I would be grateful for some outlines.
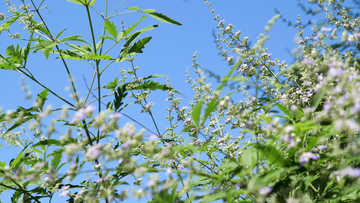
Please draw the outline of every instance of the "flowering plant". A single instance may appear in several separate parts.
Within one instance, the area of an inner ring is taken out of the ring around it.
[[[4,55],[0,55],[0,68],[18,72],[45,89],[37,94],[35,105],[28,108],[23,107],[0,114],[1,139],[9,146],[21,148],[21,152],[8,163],[0,159],[0,193],[11,191],[11,202],[51,202],[53,198],[66,198],[70,202],[115,202],[142,198],[149,202],[210,202],[220,200],[228,202],[356,202],[360,199],[359,125],[360,103],[358,93],[360,89],[360,60],[358,52],[360,48],[360,19],[340,2],[309,1],[325,11],[326,26],[314,23],[312,36],[305,36],[300,16],[296,26],[299,31],[297,48],[294,53],[296,60],[292,65],[275,57],[263,46],[269,38],[268,33],[277,19],[282,18],[280,14],[273,17],[265,27],[265,33],[251,46],[249,36],[243,37],[241,31],[234,31],[235,26],[227,23],[217,15],[209,2],[205,1],[218,26],[217,45],[221,55],[231,67],[227,75],[220,78],[220,84],[214,89],[206,80],[204,72],[197,61],[195,52],[192,63],[197,78],[193,80],[189,69],[186,73],[187,82],[194,92],[193,100],[182,107],[181,93],[171,86],[168,77],[163,85],[153,79],[163,76],[156,74],[141,78],[137,76],[140,67],[135,67],[135,56],[141,53],[151,37],[138,38],[148,31],[159,26],[153,25],[138,29],[139,24],[148,16],[169,24],[182,25],[177,21],[152,9],[129,7],[127,12],[115,14],[122,4],[109,15],[106,8],[105,15],[96,10],[95,0],[69,0],[85,10],[90,30],[91,41],[87,42],[79,35],[64,37],[65,29],[56,34],[52,33],[41,12],[42,3],[28,5],[22,0],[19,10],[7,0],[9,8],[7,14],[0,13],[0,32],[8,32],[13,39],[20,40],[21,44],[8,46]],[[60,60],[70,81],[71,98],[67,99],[35,77],[31,58],[38,52],[42,52],[47,59],[54,54]],[[93,69],[93,77],[85,98],[80,98],[69,65],[72,61],[87,62]],[[152,110],[155,103],[147,100],[154,90],[160,90],[166,93],[168,128],[159,129]],[[121,79],[116,78],[103,86],[101,82],[102,77],[112,63],[130,62],[132,68],[120,70]],[[127,29],[121,19],[120,31],[111,18],[128,12],[140,12],[146,14]],[[122,110],[138,104],[141,113],[149,115],[156,130],[143,124]],[[90,9],[94,10],[103,19],[100,27],[103,31],[99,38],[95,37],[96,29]],[[18,33],[13,34],[10,28],[16,21],[28,31],[25,37]],[[64,107],[54,107],[47,104],[51,95],[61,101]],[[122,126],[118,122],[124,117],[133,121]],[[250,80],[255,88],[249,89],[245,84]],[[122,44],[118,52],[110,51]],[[242,94],[245,98],[237,102],[237,98]],[[32,93],[24,86],[30,99]],[[239,86],[234,90],[232,83]]]

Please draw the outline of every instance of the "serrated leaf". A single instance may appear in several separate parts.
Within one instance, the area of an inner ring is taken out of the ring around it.
[[[164,84],[160,84],[157,82],[151,81],[153,80],[149,80],[140,85],[136,87],[132,88],[133,89],[138,89],[149,90],[147,89],[153,90],[157,90],[155,89],[166,91],[166,90],[170,90],[175,92],[179,94],[182,94],[173,88],[169,87],[168,86]]]
[[[116,113],[123,104],[124,104],[123,101],[126,97],[128,93],[126,93],[126,84],[122,84],[118,87],[117,91],[114,92],[115,98],[114,103],[113,101],[114,105],[114,110]]]
[[[114,80],[109,83],[105,86],[103,87],[109,89],[113,91],[115,91],[115,89],[119,81],[118,78],[115,78]]]
[[[146,13],[147,13],[154,18],[162,22],[163,22],[176,25],[182,25],[182,24],[176,21],[161,13],[153,12],[148,12],[144,10],[142,11]]]
[[[118,32],[117,28],[113,22],[107,20],[105,21],[104,22],[104,26],[106,31],[112,36],[113,36],[114,40],[117,41],[117,38]]]
[[[146,44],[153,38],[151,37],[147,37],[143,39],[142,39],[135,43],[134,44],[128,51],[129,54],[136,53],[143,53],[142,49],[143,49]]]

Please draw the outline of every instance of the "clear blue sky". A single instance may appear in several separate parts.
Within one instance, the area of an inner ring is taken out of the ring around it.
[[[138,75],[142,77],[154,74],[168,75],[173,87],[185,95],[183,106],[188,104],[193,95],[188,84],[185,84],[185,69],[192,66],[192,55],[198,50],[197,61],[202,66],[222,76],[228,73],[229,67],[218,54],[213,36],[213,31],[218,32],[216,28],[217,24],[213,19],[212,15],[202,0],[158,0],[154,1],[144,0],[128,0],[118,12],[124,12],[127,7],[134,6],[144,9],[154,9],[184,24],[179,26],[161,23],[149,17],[142,22],[138,28],[160,23],[160,27],[146,33],[140,37],[152,36],[150,43],[145,46],[144,53],[136,57],[135,66],[139,66]],[[211,2],[216,14],[220,14],[220,19],[224,19],[226,24],[231,23],[235,26],[234,30],[241,30],[243,36],[250,36],[250,41],[255,42],[260,33],[264,33],[264,27],[271,18],[276,14],[274,10],[276,7],[286,19],[296,22],[299,14],[303,17],[304,24],[309,19],[297,5],[299,1],[279,0],[274,1],[262,0],[245,1],[241,0],[218,0]],[[52,33],[56,34],[67,27],[62,36],[83,35],[85,40],[91,42],[91,38],[85,10],[82,6],[62,0],[54,1],[46,0],[43,5],[47,5],[51,13],[46,9],[40,10]],[[63,88],[70,85],[65,71],[60,60],[54,60],[55,55],[51,55],[48,61],[41,52],[29,60],[28,67],[39,80],[68,99],[69,93]],[[20,74],[10,71],[0,70],[0,106],[5,111],[9,109],[15,110],[17,106],[30,107],[34,101],[24,101],[26,94],[21,91]],[[295,38],[297,31],[294,27],[290,27],[279,19],[269,34],[272,38],[265,45],[274,58],[278,57],[290,63],[294,60],[288,52],[296,47]],[[84,74],[89,85],[94,71],[87,62],[68,61],[81,97],[85,97],[87,92],[82,75]],[[152,110],[162,132],[167,127],[165,107],[168,107],[169,103],[165,103],[166,93],[157,91],[148,101],[156,102]],[[126,62],[110,66],[102,80],[103,86],[117,77],[121,77],[118,70],[122,68],[130,68],[130,64]],[[130,115],[151,129],[155,129],[148,115],[140,114],[140,107],[134,106],[123,111]],[[124,19],[125,26],[129,27],[141,17],[143,13],[130,13],[112,19],[120,28],[120,18]],[[0,36],[0,54],[5,55],[5,50],[8,45],[21,42],[9,39],[4,31]],[[8,161],[15,156],[15,150],[11,149],[11,153],[4,153],[8,148],[3,146],[0,150],[0,161]],[[96,13],[92,12],[97,35],[101,35],[103,23]],[[24,79],[34,94],[33,99],[43,89],[28,79]],[[63,104],[60,100],[51,96],[47,103],[60,108]],[[104,1],[99,0],[93,6],[104,12]],[[0,13],[7,10],[4,0],[0,4]],[[123,117],[118,125],[122,126],[130,121]],[[118,4],[112,3],[122,1],[111,1],[110,8],[115,8]],[[216,81],[210,80],[216,89]],[[165,78],[159,78],[158,82],[163,82]],[[6,197],[2,198],[0,194],[0,198],[6,202]],[[122,47],[117,47],[118,52]]]

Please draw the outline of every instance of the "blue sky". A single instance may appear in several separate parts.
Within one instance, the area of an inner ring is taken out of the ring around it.
[[[201,66],[222,76],[226,74],[230,68],[227,63],[218,54],[214,41],[213,32],[218,33],[216,27],[218,23],[214,21],[209,9],[202,0],[159,0],[155,1],[141,0],[128,0],[117,12],[125,12],[127,7],[135,6],[141,9],[155,9],[183,24],[179,26],[162,23],[149,17],[139,25],[139,29],[148,25],[159,24],[161,26],[146,33],[140,37],[152,36],[150,43],[145,46],[144,53],[136,57],[135,66],[139,66],[138,75],[142,77],[154,74],[168,75],[174,88],[183,94],[183,105],[188,105],[188,100],[192,99],[193,94],[188,84],[185,84],[185,70],[189,66],[194,79],[195,75],[191,67],[193,54],[198,50],[197,61]],[[225,19],[225,24],[231,23],[235,26],[234,30],[241,30],[242,37],[249,36],[251,42],[255,42],[260,33],[264,33],[264,28],[267,23],[276,13],[275,8],[288,20],[296,23],[299,13],[303,18],[303,23],[308,22],[309,16],[305,16],[304,12],[297,5],[299,1],[279,0],[275,1],[259,0],[248,1],[242,0],[218,0],[212,2],[212,7],[221,19]],[[86,41],[91,42],[91,38],[85,10],[82,6],[63,1],[45,1],[43,5],[47,5],[50,12],[46,9],[40,10],[51,31],[56,34],[67,27],[62,37],[74,35],[83,35]],[[69,92],[65,91],[65,87],[70,85],[65,71],[60,60],[55,60],[55,55],[51,55],[47,61],[42,53],[38,53],[28,62],[28,67],[36,77],[46,85],[68,99]],[[297,30],[278,19],[269,34],[271,38],[265,45],[274,58],[279,57],[281,61],[284,60],[291,64],[294,59],[288,52],[296,47],[295,40]],[[9,109],[15,110],[17,106],[30,107],[34,101],[25,100],[26,94],[21,91],[20,74],[10,71],[0,70],[0,106],[5,111]],[[93,70],[87,62],[67,61],[81,97],[86,97],[87,89],[83,78],[84,74],[88,85],[91,81]],[[167,125],[165,118],[166,112],[164,108],[170,106],[165,101],[167,93],[157,91],[147,100],[156,102],[152,110],[162,133]],[[148,115],[140,114],[140,108],[136,106],[130,106],[125,112],[152,130],[155,129]],[[132,67],[128,62],[112,65],[106,72],[102,80],[102,85],[106,84],[116,77],[120,78],[119,69]],[[143,13],[131,13],[110,19],[120,27],[120,18],[124,19],[125,27],[129,27],[141,17]],[[11,44],[16,44],[21,42],[9,39],[4,31],[0,36],[0,54],[5,55],[6,47]],[[100,17],[92,10],[96,35],[101,35],[103,23]],[[43,89],[28,79],[24,79],[34,95],[33,99]],[[63,105],[59,99],[51,96],[47,103],[57,108]],[[0,150],[0,160],[8,162],[13,156],[5,156],[3,152],[9,149],[3,146]],[[103,2],[99,0],[93,5],[101,12],[105,12]],[[0,4],[0,13],[7,10],[4,0]],[[111,1],[109,8],[115,8],[120,1]],[[119,126],[131,121],[122,117]],[[118,46],[114,51],[115,55],[122,48]],[[156,80],[163,83],[166,78],[161,78]],[[216,82],[210,79],[209,81],[216,87]],[[309,36],[312,32],[308,31],[305,35]],[[15,26],[13,30],[22,30]],[[16,150],[10,149],[15,154]]]
[[[136,6],[141,9],[154,8],[158,12],[165,14],[183,24],[179,26],[161,23],[149,17],[140,24],[139,28],[154,24],[160,24],[159,27],[144,34],[143,37],[152,36],[150,43],[145,46],[144,53],[137,56],[134,65],[140,67],[138,75],[142,77],[154,74],[168,75],[173,87],[185,95],[189,99],[193,98],[189,85],[185,84],[185,69],[190,66],[190,73],[194,73],[191,68],[193,54],[198,50],[197,61],[203,67],[224,76],[230,68],[227,64],[218,54],[219,52],[214,41],[213,32],[217,33],[217,23],[203,1],[186,1],[180,0],[172,1],[160,0],[156,1],[136,0],[127,1],[118,12],[126,11],[127,7]],[[235,26],[234,30],[241,30],[243,37],[248,36],[253,43],[260,33],[264,33],[264,27],[271,18],[276,14],[274,10],[276,8],[282,13],[284,17],[294,22],[297,20],[297,15],[303,13],[297,5],[297,1],[273,1],[214,1],[212,5],[216,14],[220,14],[220,19],[224,19],[226,24],[231,23]],[[51,15],[45,8],[41,11],[51,31],[57,33],[66,28],[62,36],[83,35],[85,40],[91,42],[91,38],[84,8],[66,1],[45,1],[44,5],[48,5]],[[54,60],[55,55],[51,55],[47,61],[42,53],[37,53],[29,62],[28,68],[46,85],[67,98],[70,92],[66,92],[64,87],[70,85],[65,71],[60,60]],[[4,110],[15,109],[17,105],[31,105],[34,101],[23,101],[26,95],[21,90],[20,75],[12,71],[3,71],[0,75],[0,96],[0,105]],[[295,46],[294,40],[297,30],[278,20],[270,32],[271,40],[264,46],[269,48],[269,53],[273,53],[273,58],[278,57],[289,62],[293,60],[289,53]],[[74,78],[81,97],[86,97],[87,89],[83,78],[83,74],[89,84],[94,73],[88,62],[68,61],[71,72]],[[130,63],[124,63],[116,64],[107,69],[102,80],[102,85],[106,84],[116,77],[120,77],[119,68],[131,68]],[[167,96],[164,92],[155,92],[156,96],[154,108],[156,117],[162,120],[166,112],[162,104]],[[129,27],[141,17],[143,13],[131,13],[110,19],[120,25],[120,18],[124,19],[125,27]],[[4,54],[6,46],[12,43],[22,43],[9,40],[4,31],[0,36],[0,53]],[[96,34],[100,35],[102,31],[102,21],[96,13],[92,11]],[[26,78],[26,83],[34,94],[34,98],[43,89]],[[48,101],[54,106],[63,106],[59,99],[54,98]],[[100,1],[95,3],[95,7],[99,8],[100,12],[104,12],[104,7]],[[140,116],[140,122],[147,122],[147,116]],[[115,8],[118,4],[110,3],[110,8]],[[209,80],[216,88],[216,81]],[[0,8],[6,8],[3,1]],[[117,51],[122,48],[118,46],[113,53]],[[164,78],[157,80],[163,82]]]

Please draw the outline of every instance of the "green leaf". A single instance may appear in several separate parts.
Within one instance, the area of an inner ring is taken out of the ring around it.
[[[118,78],[115,78],[114,80],[109,83],[105,86],[102,88],[106,88],[109,89],[113,91],[115,91],[116,86],[117,86],[119,81]]]
[[[116,113],[123,104],[124,104],[123,101],[126,97],[128,93],[126,93],[126,84],[122,84],[118,87],[117,91],[114,92],[115,98],[115,99],[113,103],[114,103],[114,110]]]
[[[205,110],[204,119],[202,123],[202,126],[206,120],[218,105],[219,103],[217,99],[218,98],[214,98],[209,102],[208,102],[206,107]]]
[[[78,54],[72,50],[60,50],[60,53],[58,50],[54,50],[53,53],[60,54],[61,52],[61,57],[65,59],[69,59],[84,60],[83,57]],[[56,59],[60,58],[60,56],[58,57],[56,57]]]
[[[145,44],[146,44],[150,41],[152,37],[147,37],[143,39],[138,41],[139,42],[134,43],[134,44],[128,51],[129,54],[136,53],[143,53],[142,49],[144,48]]]
[[[312,106],[315,110],[316,109],[320,103],[325,93],[324,89],[320,89],[314,96],[312,104]]]
[[[59,42],[55,42],[47,40],[43,41],[42,41],[36,46],[31,49],[36,48],[34,52],[35,53],[39,51],[43,51],[44,54],[47,59],[49,58],[50,52],[55,46],[59,44]]]
[[[125,30],[124,36],[127,36],[130,32],[136,28],[139,23],[147,17],[147,15],[143,15],[140,19],[141,20],[139,20],[130,27]]]
[[[139,30],[140,33],[143,33],[150,30],[151,30],[155,28],[160,26],[158,25],[150,25],[152,26],[148,26]]]
[[[303,111],[302,110],[298,110],[296,115],[295,118],[296,121],[299,121],[303,114]]]
[[[44,146],[48,146],[52,145],[59,146],[63,146],[59,140],[53,139],[45,139],[47,140],[42,140],[33,145],[33,147]]]
[[[164,75],[156,74],[152,74],[154,75],[147,76],[143,78],[144,80],[152,78],[161,77],[166,77]]]
[[[92,7],[93,5],[96,1],[97,0],[91,0],[89,6]]]
[[[47,89],[46,89],[42,91],[37,95],[37,99],[36,102],[38,106],[38,107],[42,112],[44,104],[47,99],[47,97],[49,94]]]
[[[115,41],[114,38],[113,38],[109,36],[101,36],[98,38],[113,40],[111,41]],[[119,32],[119,34],[120,34],[120,33]]]
[[[67,29],[65,29],[58,33],[57,37],[56,35],[56,39],[59,39],[57,38],[61,36],[60,35]]]
[[[284,106],[278,103],[276,105],[279,109],[280,110],[284,113],[292,120],[293,120],[293,116],[290,110]]]
[[[85,36],[77,35],[73,35],[75,36],[66,37],[59,41],[62,41],[60,42],[71,41],[79,41],[87,44],[87,42],[81,39],[78,38],[83,37]]]
[[[227,82],[228,81],[235,81],[244,82],[248,80],[248,79],[242,76],[235,76],[233,77],[227,77],[223,78],[223,81]]]
[[[113,36],[114,41],[118,41],[117,40],[118,31],[117,28],[113,22],[107,20],[105,21],[104,22],[104,26],[106,31],[112,36]]]
[[[157,90],[155,89],[166,91],[166,90],[170,90],[175,92],[179,94],[182,94],[176,90],[175,89],[171,87],[166,87],[168,86],[164,84],[160,84],[157,82],[155,82],[151,80],[149,80],[136,87],[133,87],[132,90],[137,89],[141,89],[146,90],[150,89],[151,90]]]
[[[82,1],[84,0],[67,0],[67,1],[77,4],[81,5],[85,5],[86,4]]]
[[[254,147],[250,147],[245,150],[244,149],[241,157],[242,157],[242,162],[243,160],[244,164],[248,166],[251,171],[256,165],[257,161],[257,151]]]
[[[129,7],[126,9],[131,10],[135,10],[139,11],[140,10],[136,7]]]
[[[130,48],[130,46],[140,34],[140,32],[136,32],[133,34],[129,36],[131,36],[129,40],[125,43],[118,57],[117,62],[120,62],[127,59],[128,51]]]
[[[199,122],[201,113],[202,105],[203,105],[203,101],[199,101],[194,107],[192,110],[192,119],[197,127],[199,126]]]
[[[141,12],[147,13],[154,18],[162,22],[163,22],[176,25],[182,25],[182,24],[176,21],[161,13],[153,12],[146,10],[141,10]]]
[[[17,15],[7,20],[4,24],[0,25],[0,33],[7,28],[17,20],[20,16],[24,16],[24,14],[18,13],[16,13]]]
[[[99,55],[98,54],[94,55],[91,55],[83,57],[83,59],[88,60],[110,60],[112,59],[111,56],[107,55],[102,55],[104,54]]]
[[[62,156],[62,152],[57,153],[53,154],[51,162],[53,167],[57,172],[58,168],[57,168],[61,160]]]
[[[11,132],[11,131],[25,123],[35,117],[35,115],[30,115],[32,116],[29,116],[25,118],[20,119],[17,121],[16,121],[14,125],[13,125],[9,128],[7,130],[3,135],[4,137],[7,133]]]
[[[267,160],[270,165],[275,165],[281,167],[283,167],[287,165],[289,161],[285,159],[283,155],[281,153],[275,146],[268,144],[265,146],[263,146],[257,145],[256,148],[261,151],[262,156]]]

